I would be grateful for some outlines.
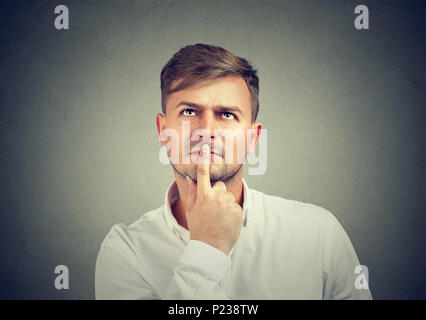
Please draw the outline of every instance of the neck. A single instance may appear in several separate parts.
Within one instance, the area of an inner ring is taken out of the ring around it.
[[[186,212],[188,200],[186,195],[187,193],[187,183],[185,178],[175,172],[175,176],[177,187],[179,191],[179,197],[177,201],[172,205],[171,210],[179,225],[180,225],[186,229],[189,230],[187,223],[186,216],[185,212]],[[241,170],[230,180],[225,183],[227,190],[232,193],[237,203],[243,208],[244,197],[243,196],[243,181],[242,183],[243,171],[241,167]]]

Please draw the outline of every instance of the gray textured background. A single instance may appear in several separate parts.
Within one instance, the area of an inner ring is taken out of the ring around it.
[[[426,45],[423,1],[307,1],[29,1],[1,3],[0,53],[1,165],[0,298],[32,299],[94,299],[94,266],[100,243],[113,223],[134,221],[142,214],[161,205],[166,188],[173,178],[171,169],[160,164],[154,116],[160,109],[159,76],[161,69],[173,53],[185,45],[200,42],[222,46],[248,59],[259,69],[261,91],[259,119],[268,130],[268,172],[263,176],[245,176],[249,186],[267,193],[320,205],[332,212],[348,232],[362,264],[369,266],[372,297],[379,299],[426,298],[425,223],[425,61]],[[370,10],[370,31],[356,31],[353,25],[356,4],[367,4]],[[54,27],[54,6],[66,3],[70,11],[70,31],[57,31]],[[54,267],[61,263],[70,268],[70,290],[57,291],[54,287]]]

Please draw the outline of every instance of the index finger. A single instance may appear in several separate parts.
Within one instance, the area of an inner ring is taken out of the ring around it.
[[[201,149],[199,160],[197,168],[197,194],[203,194],[207,193],[211,189],[210,174],[210,166],[209,162],[210,158],[210,147],[206,144],[204,144]]]

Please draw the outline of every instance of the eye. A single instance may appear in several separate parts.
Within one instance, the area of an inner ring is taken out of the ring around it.
[[[235,119],[235,115],[233,113],[229,112],[223,112],[222,115],[225,119]]]
[[[182,114],[186,116],[191,116],[195,115],[195,111],[192,109],[186,109],[182,111]]]

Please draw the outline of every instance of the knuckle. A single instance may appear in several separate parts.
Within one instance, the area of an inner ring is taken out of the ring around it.
[[[221,181],[217,181],[215,184],[215,186],[221,188],[225,187],[226,188],[225,184],[223,184],[225,183]]]
[[[207,202],[210,200],[210,194],[208,193],[204,193],[200,195],[200,199],[202,203]]]
[[[229,207],[229,203],[228,201],[224,201],[224,199],[222,198],[218,198],[217,202],[220,207],[225,209]]]
[[[220,192],[226,190],[226,187],[224,183],[220,181],[218,182],[217,182],[213,185],[213,189]]]
[[[234,196],[231,192],[227,192],[227,196],[230,201],[235,202],[236,200]]]

